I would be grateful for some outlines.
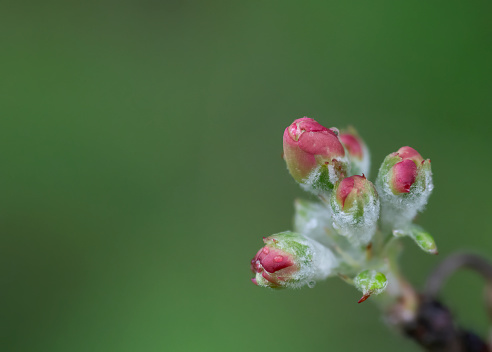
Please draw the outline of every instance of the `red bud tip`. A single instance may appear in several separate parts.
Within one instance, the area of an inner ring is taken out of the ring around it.
[[[258,285],[257,282],[256,278],[252,278],[251,281],[256,285]]]
[[[298,141],[301,135],[305,132],[323,132],[327,131],[335,135],[335,132],[323,126],[313,119],[306,117],[302,117],[304,118],[296,119],[288,128],[288,132],[291,137],[294,141]]]
[[[370,294],[364,294],[362,297],[357,303],[359,303],[359,304],[367,300],[370,296]]]
[[[406,146],[401,148],[400,148],[397,153],[403,160],[408,159],[410,159],[417,163],[420,163],[423,159],[421,155],[414,149],[410,147]]]

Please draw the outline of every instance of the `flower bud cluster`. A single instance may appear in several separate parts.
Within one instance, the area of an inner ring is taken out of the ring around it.
[[[295,204],[294,232],[284,232],[264,238],[265,246],[259,250],[251,262],[251,269],[255,275],[252,280],[256,285],[273,288],[298,288],[305,285],[312,287],[315,281],[337,275],[363,292],[362,302],[370,296],[382,293],[388,285],[388,278],[392,281],[397,274],[391,271],[391,263],[397,256],[387,237],[409,236],[426,253],[437,254],[436,242],[428,232],[413,223],[416,214],[424,208],[433,188],[430,160],[424,160],[416,150],[410,147],[403,147],[385,158],[379,170],[375,185],[367,179],[370,169],[369,151],[364,141],[352,127],[340,132],[335,128],[327,128],[310,118],[305,117],[296,120],[285,129],[283,137],[283,156],[290,174],[301,187],[319,197],[320,202],[297,200]]]

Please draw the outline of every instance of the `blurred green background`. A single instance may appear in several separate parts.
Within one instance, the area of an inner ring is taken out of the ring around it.
[[[387,329],[374,304],[356,304],[360,294],[337,279],[320,283],[313,289],[273,292],[253,286],[248,263],[262,243],[260,237],[291,228],[294,198],[304,196],[287,172],[281,156],[283,129],[295,119],[307,115],[330,127],[354,124],[369,145],[373,156],[372,179],[385,155],[406,144],[414,147],[432,161],[436,187],[428,208],[418,221],[437,238],[440,257],[427,256],[408,241],[402,260],[405,273],[419,288],[432,267],[452,251],[467,249],[492,257],[491,197],[492,27],[490,1],[237,1],[103,1],[3,1],[0,5],[0,100],[2,109],[0,131],[0,239],[0,350],[5,351],[355,351],[419,351],[418,346]],[[482,305],[482,281],[471,273],[460,273],[449,282],[444,297],[461,323],[484,335],[489,324]]]

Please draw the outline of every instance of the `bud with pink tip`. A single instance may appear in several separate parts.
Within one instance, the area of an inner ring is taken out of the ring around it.
[[[265,246],[259,250],[255,256],[251,261],[251,269],[256,276],[252,279],[254,284],[265,287],[276,288],[299,288],[305,285],[312,287],[317,280],[322,280],[333,274],[333,270],[337,265],[337,261],[331,250],[327,248],[315,241],[293,232],[282,232],[264,239]]]
[[[369,177],[370,165],[370,156],[369,151],[365,143],[353,127],[349,127],[346,131],[342,131],[339,136],[339,138],[342,143],[347,151],[349,160],[351,165],[351,170],[350,175],[359,175],[363,174]]]
[[[283,143],[284,157],[289,171],[293,178],[307,190],[317,194],[322,192],[331,190],[336,182],[346,176],[349,172],[350,164],[345,154],[344,148],[338,137],[338,130],[334,129],[329,129],[321,125],[313,119],[305,117],[296,120],[288,127],[284,130]]]
[[[416,216],[417,212],[422,211],[425,206],[433,188],[431,166],[430,159],[424,160],[420,154],[413,148],[407,146],[399,149],[398,151],[387,156],[381,165],[376,183],[377,189],[380,195],[383,209],[383,225],[395,228],[400,228],[405,226]]]
[[[344,179],[336,185],[336,188],[332,195],[330,203],[333,211],[333,222],[335,227],[341,235],[346,236],[353,244],[367,244],[371,239],[375,233],[380,210],[379,197],[373,184],[363,176],[356,175]]]

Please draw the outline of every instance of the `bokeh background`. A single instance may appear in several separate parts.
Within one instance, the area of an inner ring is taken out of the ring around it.
[[[408,241],[402,261],[406,275],[419,288],[432,267],[453,251],[467,249],[492,258],[491,185],[492,39],[492,3],[488,0],[460,1],[183,1],[1,1],[0,6],[0,198],[0,350],[5,351],[309,351],[395,351],[419,351],[418,347],[387,328],[374,304],[356,304],[360,294],[337,279],[318,283],[314,289],[273,292],[253,286],[248,262],[262,244],[261,237],[291,228],[294,198],[305,196],[290,177],[281,158],[283,129],[295,119],[307,115],[330,127],[356,126],[372,150],[372,178],[384,156],[408,144],[432,160],[436,187],[428,208],[418,221],[436,237],[441,255],[428,257]],[[482,282],[476,275],[461,272],[450,281],[443,296],[462,324],[484,335],[489,325],[482,303]]]

